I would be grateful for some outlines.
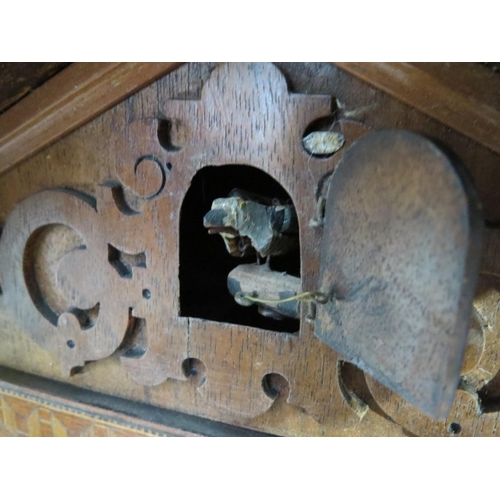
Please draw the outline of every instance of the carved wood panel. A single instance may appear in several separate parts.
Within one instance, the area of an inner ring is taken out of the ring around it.
[[[471,146],[468,140],[423,117],[330,66],[280,66],[290,80],[273,64],[192,65],[180,68],[0,177],[0,224],[5,225],[0,240],[0,341],[5,347],[0,356],[2,364],[107,393],[257,429],[284,434],[350,435],[450,434],[446,426],[423,432],[423,424],[411,425],[385,404],[394,396],[376,392],[376,387],[314,336],[314,325],[306,320],[307,305],[301,307],[300,331],[280,331],[280,327],[266,328],[187,315],[182,313],[182,253],[189,254],[181,235],[192,225],[202,225],[202,220],[183,219],[184,203],[199,174],[216,167],[236,178],[250,166],[265,174],[287,192],[297,211],[300,229],[300,272],[303,291],[317,288],[322,229],[311,222],[317,214],[316,202],[336,164],[352,143],[372,128],[400,127],[424,129],[442,138],[453,136],[448,143],[458,152]],[[484,177],[496,180],[495,162],[498,158],[477,145],[469,163],[490,219],[497,220],[499,212]],[[310,155],[302,146],[303,135],[312,127],[332,128],[344,134],[345,142],[339,152],[327,158]],[[216,304],[208,273],[199,278],[207,303]],[[462,424],[463,433],[481,433],[477,426],[470,430]],[[493,353],[494,345],[486,343],[482,351]],[[199,205],[208,203],[200,190]],[[306,82],[307,70],[316,76]],[[419,422],[422,414],[411,410]]]

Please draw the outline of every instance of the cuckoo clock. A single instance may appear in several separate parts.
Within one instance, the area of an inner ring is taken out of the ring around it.
[[[148,405],[277,434],[473,434],[479,420],[489,423],[497,413],[486,409],[485,388],[498,371],[495,309],[499,303],[495,250],[500,238],[487,222],[500,216],[486,176],[499,156],[465,138],[436,121],[418,116],[412,120],[405,106],[333,65],[241,63],[188,65],[178,68],[3,174],[0,186],[0,210],[3,227],[0,240],[1,342],[15,354],[1,359],[2,364],[57,381]]]

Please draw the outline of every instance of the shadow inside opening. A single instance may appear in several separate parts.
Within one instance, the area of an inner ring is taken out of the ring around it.
[[[191,185],[184,199],[181,210],[180,229],[180,315],[254,327],[273,331],[298,334],[301,321],[293,319],[278,320],[261,316],[258,312],[256,306],[244,307],[237,304],[227,288],[227,277],[230,271],[239,265],[256,262],[255,257],[236,258],[228,253],[220,235],[209,235],[207,230],[203,225],[203,217],[211,208],[213,199],[227,197],[233,188],[237,188],[271,198],[287,201],[291,198],[281,185],[266,173],[254,167],[239,165],[226,165],[217,167],[208,166],[202,169],[193,177]],[[271,268],[275,271],[285,272],[294,276],[300,277],[300,247],[288,254],[271,258]]]

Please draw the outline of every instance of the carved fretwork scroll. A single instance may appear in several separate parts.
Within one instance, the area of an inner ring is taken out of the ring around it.
[[[118,351],[129,375],[142,385],[158,385],[169,378],[186,380],[186,360],[194,359],[206,368],[206,375],[199,384],[198,394],[208,400],[223,384],[240,402],[235,411],[246,416],[259,415],[273,402],[263,389],[263,379],[270,373],[281,373],[291,386],[288,400],[307,409],[319,419],[327,417],[333,399],[343,400],[336,381],[336,355],[313,337],[312,324],[302,320],[298,337],[252,328],[179,316],[178,235],[182,202],[194,175],[205,166],[250,165],[266,172],[285,188],[296,205],[301,231],[303,287],[314,287],[318,262],[317,240],[321,233],[309,224],[316,214],[316,186],[342,154],[332,158],[314,158],[302,147],[302,137],[310,124],[333,113],[331,96],[291,94],[281,73],[273,64],[219,65],[202,91],[201,100],[169,100],[157,121],[140,119],[131,124],[123,136],[113,137],[119,151],[114,171],[89,193],[74,186],[57,187],[30,196],[16,205],[6,224],[0,247],[0,277],[7,307],[26,333],[58,359],[66,375],[89,360],[100,360]],[[359,126],[343,122],[347,143],[356,138]],[[346,423],[358,421],[347,404],[344,408]],[[135,159],[124,143],[134,133]],[[304,377],[290,376],[289,366],[302,367]],[[250,345],[261,344],[258,362],[254,359]],[[311,354],[317,360],[325,358],[316,365],[308,361]],[[298,196],[299,188],[311,196]]]
[[[147,300],[155,301],[156,286],[147,270],[147,258],[153,254],[145,239],[136,237],[145,231],[153,231],[151,209],[145,204],[143,212],[132,212],[140,217],[128,215],[132,211],[123,198],[123,187],[98,187],[95,198],[79,192],[66,189],[44,191],[21,202],[12,213],[2,235],[0,269],[6,303],[15,318],[34,339],[58,358],[65,373],[69,374],[72,368],[84,365],[86,361],[101,359],[114,353],[121,344],[129,322],[129,308],[135,318],[149,318]]]
[[[408,405],[371,381],[314,336],[314,323],[305,319],[311,312],[306,304],[300,305],[300,330],[292,332],[211,320],[181,314],[181,251],[181,221],[186,197],[198,173],[220,167],[237,173],[250,166],[267,174],[283,188],[296,210],[299,224],[301,289],[305,291],[317,290],[322,232],[322,203],[335,167],[354,141],[375,127],[384,128],[384,120],[363,120],[371,111],[363,111],[334,99],[338,96],[318,84],[309,94],[290,92],[284,76],[274,64],[232,64],[204,67],[198,79],[205,82],[199,94],[189,65],[145,89],[5,174],[0,185],[0,222],[5,223],[0,239],[0,320],[8,325],[7,343],[42,350],[44,366],[33,371],[91,389],[232,423],[283,434],[328,432],[333,435],[422,433],[448,434],[449,421],[437,429],[412,407],[417,423],[408,420],[405,412]],[[497,277],[488,277],[488,290],[474,304],[484,341],[481,361],[468,371],[468,382],[458,391],[473,386],[481,390],[499,369],[493,359],[497,344],[492,333],[496,331]],[[314,129],[325,130],[330,127],[345,136],[342,148],[329,157],[313,155],[303,147],[302,138]],[[48,358],[61,367],[64,376],[45,368]],[[10,331],[34,340],[17,343]],[[475,420],[492,422],[496,411]],[[481,368],[493,373],[480,381]],[[280,421],[276,415],[289,415],[289,422]],[[29,363],[14,368],[31,371]],[[474,432],[460,422],[464,434]],[[204,230],[202,218],[192,221]]]

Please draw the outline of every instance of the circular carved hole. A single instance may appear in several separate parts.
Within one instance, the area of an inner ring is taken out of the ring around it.
[[[461,430],[462,430],[460,424],[455,422],[451,422],[448,428],[449,433],[451,434],[456,435],[460,434]]]
[[[262,379],[262,387],[265,394],[271,399],[275,399],[279,396],[287,397],[290,389],[288,380],[282,375],[278,373],[267,373]]]
[[[150,299],[152,295],[150,290],[148,289],[144,289],[142,292],[142,294],[143,298],[148,299]]]
[[[206,372],[207,372],[205,364],[200,360],[196,358],[186,358],[182,363],[182,370],[185,377],[189,379],[197,381],[198,388],[200,387],[205,383],[206,379]]]
[[[173,164],[169,162],[166,164],[166,168],[170,171],[171,171],[173,167],[172,165]]]
[[[72,349],[75,347],[75,342],[72,340],[68,340],[67,342],[67,346]]]
[[[303,146],[306,152],[315,158],[329,158],[344,146],[344,135],[342,134],[340,126],[336,120],[335,115],[332,115],[316,120],[310,123],[305,130],[301,140]]]

